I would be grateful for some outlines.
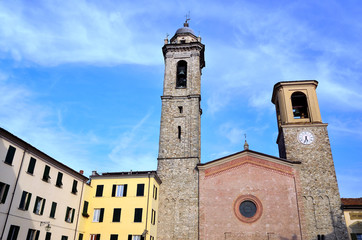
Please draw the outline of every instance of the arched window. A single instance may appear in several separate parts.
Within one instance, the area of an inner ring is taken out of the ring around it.
[[[308,106],[307,99],[305,94],[301,92],[294,92],[291,97],[293,112],[294,119],[302,119],[309,118],[308,110]]]
[[[186,88],[187,82],[187,62],[182,60],[177,63],[177,74],[176,87],[179,88]]]

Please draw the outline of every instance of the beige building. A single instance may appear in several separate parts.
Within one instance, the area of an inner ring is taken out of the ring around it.
[[[74,239],[77,228],[79,216],[79,209],[81,202],[83,189],[88,179],[88,178],[61,163],[5,130],[0,127],[0,223],[1,239],[13,240],[18,239],[25,240],[50,239],[69,240]]]
[[[343,198],[341,199],[342,203],[342,207],[344,214],[348,231],[351,240],[362,240],[362,198]]]

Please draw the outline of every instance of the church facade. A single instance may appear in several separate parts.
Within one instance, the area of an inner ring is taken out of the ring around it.
[[[326,123],[322,123],[316,92],[318,82],[314,80],[280,82],[275,84],[272,95],[272,102],[276,108],[279,135],[277,141],[280,156],[276,157],[249,150],[246,142],[244,151],[205,163],[200,163],[201,76],[201,70],[205,66],[204,55],[205,47],[186,22],[170,40],[166,39],[163,51],[165,62],[165,69],[160,132],[160,140],[157,172],[162,182],[160,189],[158,236],[159,240],[174,239],[230,240],[243,239],[306,239],[311,240],[334,239],[349,239],[341,209],[341,203],[331,151]]]

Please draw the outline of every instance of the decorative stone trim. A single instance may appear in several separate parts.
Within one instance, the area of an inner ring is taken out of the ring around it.
[[[263,209],[261,201],[256,197],[252,195],[239,195],[234,202],[233,207],[235,216],[241,221],[247,223],[252,223],[258,220],[261,216],[263,212]],[[242,214],[240,210],[240,206],[243,202],[247,202],[245,201],[249,201],[255,204],[256,208],[256,211],[254,215],[250,217],[247,217]]]

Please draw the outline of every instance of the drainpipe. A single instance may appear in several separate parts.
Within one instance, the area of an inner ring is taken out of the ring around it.
[[[148,232],[147,228],[148,224],[146,223],[148,223],[148,219],[149,205],[150,188],[150,172],[148,172],[148,188],[147,203],[146,218],[145,229],[143,233],[142,232],[142,236],[146,237],[144,238],[146,239],[147,232]]]
[[[12,193],[12,195],[9,206],[8,212],[7,212],[5,221],[3,230],[2,231],[0,239],[4,239],[3,237],[7,223],[10,212],[12,205],[15,193],[18,183],[20,176],[21,170],[23,165],[23,161],[25,157],[25,154],[27,150],[25,147],[24,150],[21,162],[18,173],[15,184],[14,189]]]
[[[75,229],[74,240],[76,240],[76,238],[77,234],[76,234],[78,229],[78,225],[81,209],[81,204],[83,196],[84,181],[82,181],[82,187],[80,199],[79,204],[78,213]]]

